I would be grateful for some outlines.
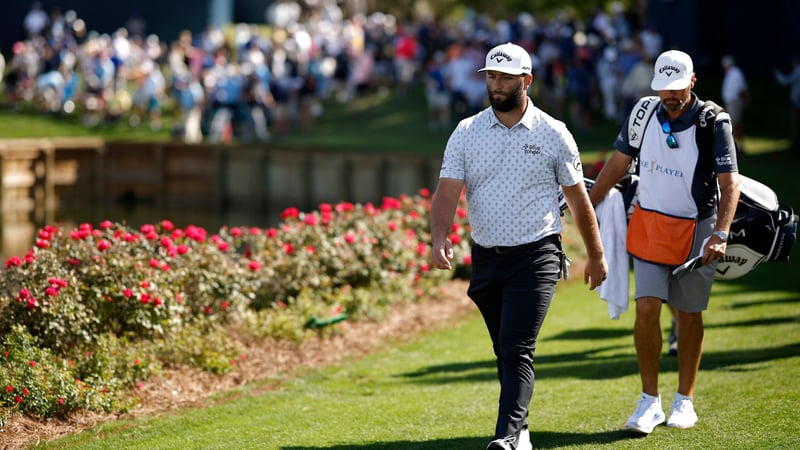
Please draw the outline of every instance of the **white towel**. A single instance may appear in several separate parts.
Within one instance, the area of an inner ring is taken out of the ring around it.
[[[610,318],[614,320],[619,319],[620,315],[628,310],[629,298],[629,260],[626,248],[627,218],[622,193],[616,189],[610,189],[609,193],[604,197],[596,207],[596,213],[599,224],[600,235],[609,271],[607,279],[599,286],[598,291],[601,299],[606,301]]]

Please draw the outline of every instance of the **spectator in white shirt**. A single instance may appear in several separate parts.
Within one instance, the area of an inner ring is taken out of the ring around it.
[[[749,102],[749,93],[747,83],[744,74],[736,64],[734,57],[730,55],[726,55],[721,60],[721,64],[725,72],[723,78],[721,94],[723,102],[723,106],[730,116],[733,124],[733,133],[737,148],[740,153],[744,153],[743,142],[744,135],[743,133],[744,109]]]

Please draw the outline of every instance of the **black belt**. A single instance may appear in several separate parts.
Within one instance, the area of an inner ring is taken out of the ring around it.
[[[486,247],[475,244],[474,245],[482,249],[487,251],[492,252],[499,254],[503,254],[517,251],[521,250],[534,248],[539,246],[544,243],[551,241],[559,241],[561,237],[557,234],[553,234],[536,241],[524,244],[513,246],[502,246]]]

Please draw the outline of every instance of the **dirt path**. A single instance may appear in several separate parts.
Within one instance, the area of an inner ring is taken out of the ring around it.
[[[258,380],[288,372],[300,367],[318,367],[335,363],[347,358],[360,356],[417,337],[421,330],[436,330],[451,324],[453,320],[476,310],[466,295],[467,281],[455,280],[442,287],[441,298],[418,304],[395,306],[387,315],[385,320],[377,323],[347,323],[343,335],[327,339],[310,339],[301,344],[282,342],[263,342],[247,349],[246,358],[235,372],[221,377],[191,369],[171,370],[158,379],[149,380],[137,394],[141,401],[140,407],[125,415],[89,413],[77,413],[65,420],[39,421],[23,417],[11,417],[0,437],[0,449],[19,449],[81,431],[100,423],[117,419],[149,415],[177,408],[202,406],[209,396]]]

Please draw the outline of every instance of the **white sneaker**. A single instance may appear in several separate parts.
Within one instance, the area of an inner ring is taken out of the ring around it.
[[[504,439],[497,439],[490,442],[486,450],[509,450],[513,449],[520,450],[532,450],[532,446],[528,428],[526,427],[521,431],[516,447],[512,447],[513,437],[508,437]]]
[[[488,444],[486,450],[513,450],[511,442],[507,439],[495,439]]]
[[[520,433],[518,444],[515,450],[532,450],[532,444],[530,439],[530,435],[528,427],[525,427]]]
[[[625,428],[633,430],[641,433],[648,434],[658,425],[665,421],[665,415],[662,408],[660,395],[654,396],[642,393],[641,398],[638,402],[638,406],[634,413],[631,415],[626,423]]]
[[[683,429],[690,428],[694,426],[698,420],[697,415],[694,410],[692,398],[683,395],[676,392],[672,406],[672,410],[667,425],[669,427]]]

